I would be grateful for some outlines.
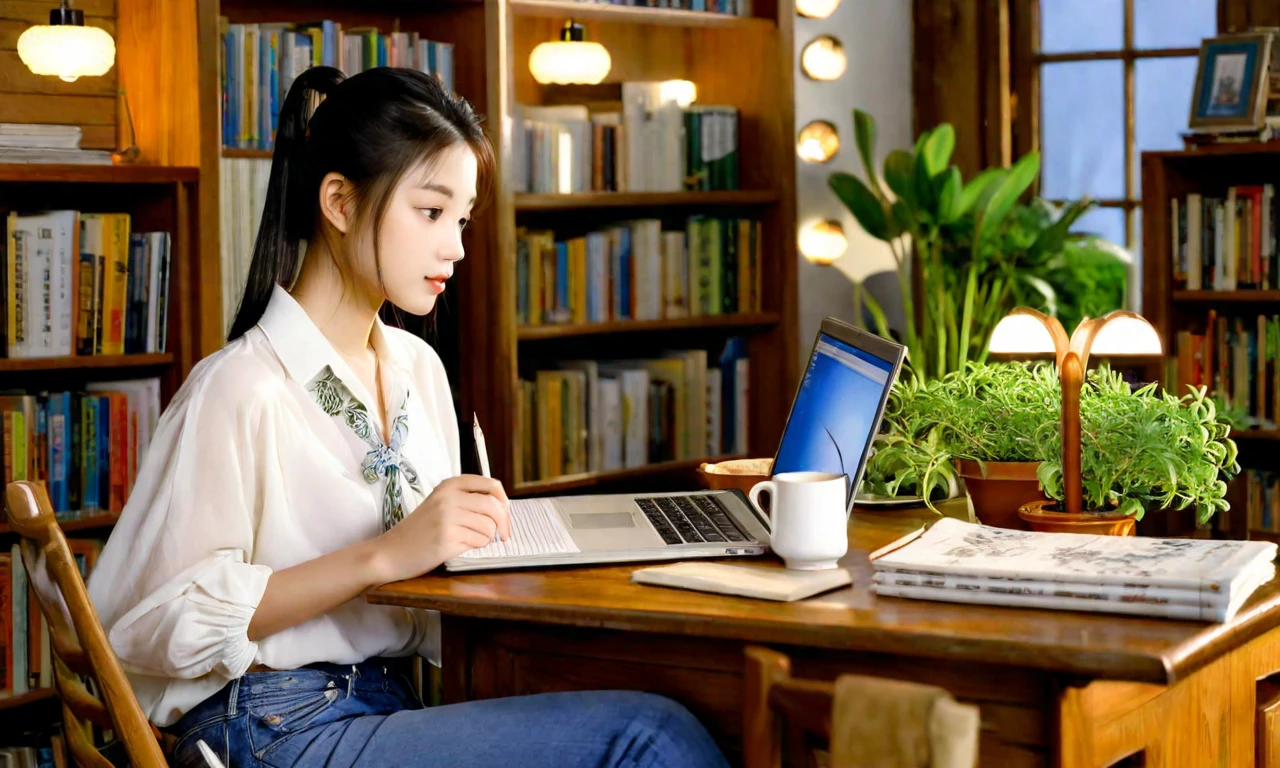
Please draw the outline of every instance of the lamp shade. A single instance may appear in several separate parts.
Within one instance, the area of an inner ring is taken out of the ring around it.
[[[1114,312],[1105,317],[1092,342],[1090,354],[1099,356],[1112,355],[1161,355],[1163,351],[1161,340],[1156,330],[1145,318],[1130,312]]]
[[[988,346],[990,352],[998,354],[1028,354],[1055,353],[1056,349],[1053,338],[1047,326],[1037,317],[1027,314],[1010,314],[1003,318],[993,330]]]
[[[845,71],[847,64],[846,56],[840,41],[829,35],[822,35],[812,40],[803,47],[801,55],[801,67],[804,74],[814,80],[823,81],[832,81],[838,79]]]
[[[847,249],[847,239],[842,226],[837,220],[822,220],[805,225],[799,233],[799,249],[804,257],[812,263],[825,266],[833,263],[841,257]]]
[[[20,59],[34,74],[56,76],[67,82],[73,82],[81,76],[101,76],[108,72],[114,64],[115,46],[113,38],[104,29],[71,24],[33,26],[24,31],[17,41],[17,48]]]
[[[796,10],[798,14],[804,17],[816,19],[826,19],[837,9],[840,4],[840,0],[797,0],[795,4]]]
[[[539,43],[532,51],[529,58],[529,69],[535,80],[542,84],[581,84],[592,85],[601,83],[611,69],[611,56],[604,46],[598,43],[586,41],[582,25],[570,20],[562,30],[560,40]]]

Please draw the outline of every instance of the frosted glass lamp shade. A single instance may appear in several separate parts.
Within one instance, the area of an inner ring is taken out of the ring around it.
[[[70,24],[32,26],[24,31],[17,41],[17,48],[21,60],[34,74],[56,76],[67,82],[73,82],[79,77],[104,75],[112,68],[115,58],[115,46],[113,38],[104,29]]]
[[[799,249],[804,257],[812,263],[824,266],[832,264],[842,256],[847,249],[847,239],[842,226],[838,221],[826,220],[809,223],[801,229],[799,237]]]
[[[797,143],[797,153],[802,160],[811,163],[823,163],[828,161],[839,151],[840,141],[836,127],[829,122],[822,120],[815,120],[805,125],[800,132]]]
[[[559,40],[540,43],[532,51],[529,58],[530,71],[535,80],[542,84],[578,84],[593,85],[601,83],[611,69],[611,56],[602,44],[586,41],[583,25],[570,20],[565,24]]]
[[[812,40],[804,46],[801,56],[801,67],[806,76],[819,81],[832,81],[838,79],[845,71],[848,62],[842,45],[835,37],[824,35]]]
[[[993,330],[988,346],[990,352],[998,354],[1028,354],[1055,353],[1056,349],[1053,338],[1045,324],[1034,316],[1023,314],[1009,314],[1000,321]]]
[[[1093,340],[1089,351],[1091,355],[1162,355],[1162,344],[1156,329],[1146,320],[1140,316],[1132,313],[1125,313],[1106,317]]]
[[[798,14],[804,17],[816,19],[826,19],[837,9],[840,4],[840,0],[796,0],[795,6]]]

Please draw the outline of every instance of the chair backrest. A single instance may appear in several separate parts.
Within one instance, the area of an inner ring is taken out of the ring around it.
[[[979,713],[973,705],[958,704],[943,691],[933,686],[852,675],[842,676],[836,683],[792,678],[790,659],[785,655],[762,647],[750,646],[745,649],[743,746],[744,768],[782,768],[783,721],[794,738],[788,763],[798,765],[809,764],[808,740],[829,744],[833,738],[833,718],[842,716],[837,710],[838,694],[862,688],[874,692],[853,697],[864,703],[883,703],[886,710],[906,711],[914,703],[935,701],[932,716],[914,724],[927,734],[926,747],[901,761],[868,749],[870,759],[884,758],[883,765],[918,764],[914,758],[924,755],[924,766],[976,765]],[[844,709],[844,721],[834,724],[839,743],[849,745],[848,733],[867,736],[872,732],[849,730],[849,725],[868,713],[867,709],[850,718]],[[829,768],[866,768],[861,760],[851,759],[833,744],[828,764]],[[875,726],[894,728],[909,725],[904,719],[887,718]],[[883,740],[885,744],[903,745],[911,739],[893,738]],[[877,743],[875,737],[857,743]],[[910,732],[898,731],[900,737]]]
[[[22,556],[37,600],[49,627],[53,658],[54,679],[64,714],[66,742],[76,765],[110,767],[110,762],[95,749],[90,733],[90,725],[112,729],[123,745],[134,768],[161,768],[168,765],[156,735],[133,693],[117,656],[112,650],[63,532],[58,525],[47,495],[42,486],[25,480],[9,483],[5,494],[10,525],[20,535]],[[81,682],[81,676],[94,678],[101,693],[101,702]]]

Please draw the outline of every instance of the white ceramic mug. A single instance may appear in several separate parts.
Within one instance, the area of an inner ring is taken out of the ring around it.
[[[770,547],[785,561],[787,568],[799,570],[819,570],[836,568],[838,560],[846,554],[848,548],[847,515],[847,479],[845,475],[819,472],[789,472],[776,475],[770,480],[758,482],[747,495],[757,508],[762,508],[759,499],[760,494],[767,491],[769,495]]]

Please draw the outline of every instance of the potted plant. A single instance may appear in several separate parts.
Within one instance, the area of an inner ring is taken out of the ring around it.
[[[1229,509],[1226,481],[1239,473],[1236,444],[1229,438],[1230,426],[1219,417],[1213,402],[1201,387],[1181,397],[1160,390],[1155,382],[1133,390],[1120,374],[1103,366],[1090,373],[1081,396],[1082,462],[1081,472],[1084,512],[1075,517],[1062,511],[1063,487],[1060,432],[1057,424],[1045,424],[1035,433],[1036,450],[1045,458],[1037,474],[1048,500],[1029,502],[1018,512],[1035,530],[1099,532],[1130,536],[1135,522],[1151,510],[1195,508],[1197,523],[1207,522],[1214,513]]]
[[[886,408],[884,433],[877,442],[878,450],[868,463],[867,476],[873,479],[873,493],[891,493],[902,488],[934,490],[953,476],[963,478],[979,520],[985,524],[1022,530],[1028,527],[1018,515],[1018,508],[1030,498],[1041,497],[1037,473],[1041,458],[1035,436],[1044,427],[1057,422],[1059,411],[1058,385],[1051,364],[969,363],[964,369],[927,382],[912,374],[899,380]]]

